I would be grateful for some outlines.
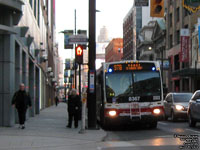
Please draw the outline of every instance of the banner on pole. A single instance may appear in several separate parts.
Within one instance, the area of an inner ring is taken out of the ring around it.
[[[180,58],[180,62],[189,62],[189,29],[181,29],[181,36],[180,34],[181,38],[181,49]]]
[[[64,33],[64,49],[73,49],[73,44],[70,44],[69,42],[69,38],[72,34],[73,36],[73,30],[66,30],[62,33]]]

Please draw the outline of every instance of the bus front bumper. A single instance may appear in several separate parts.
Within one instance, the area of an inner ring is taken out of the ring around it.
[[[123,124],[127,124],[138,123],[136,122],[141,123],[148,123],[162,120],[164,119],[164,115],[144,115],[140,116],[117,116],[113,118],[109,117],[105,117],[105,121],[112,124],[119,124],[117,125],[121,124],[119,125]]]

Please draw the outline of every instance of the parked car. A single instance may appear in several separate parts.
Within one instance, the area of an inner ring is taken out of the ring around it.
[[[165,118],[167,121],[168,117],[171,117],[172,121],[176,121],[179,118],[187,118],[187,111],[189,103],[189,101],[191,98],[193,94],[194,93],[168,93],[164,101],[164,106]]]
[[[191,127],[195,127],[196,123],[196,122],[200,122],[200,90],[197,90],[193,95],[190,101],[189,100],[189,105],[187,115],[188,113],[188,118],[189,126]]]

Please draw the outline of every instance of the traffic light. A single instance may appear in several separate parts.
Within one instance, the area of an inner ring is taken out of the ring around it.
[[[153,17],[164,17],[164,0],[151,0],[150,12],[150,16]]]
[[[76,50],[76,63],[82,64],[83,62],[83,46],[82,45],[78,45],[75,50]]]

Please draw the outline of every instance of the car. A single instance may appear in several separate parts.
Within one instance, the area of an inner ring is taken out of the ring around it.
[[[165,99],[164,102],[164,113],[166,121],[170,116],[172,120],[172,121],[176,121],[178,118],[182,118],[186,119],[187,117],[187,111],[189,103],[189,101],[191,98],[193,94],[194,93],[178,93],[172,92],[167,94]]]
[[[195,127],[196,123],[199,122],[200,122],[200,90],[199,90],[195,91],[195,92],[189,102],[188,113],[187,111],[188,116],[188,120],[190,128],[191,127]]]

